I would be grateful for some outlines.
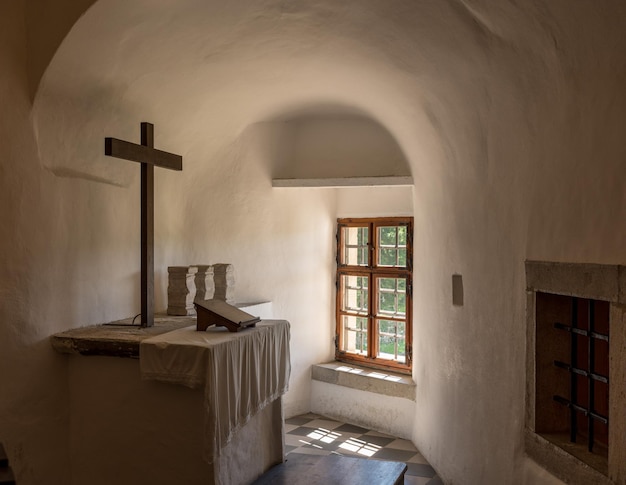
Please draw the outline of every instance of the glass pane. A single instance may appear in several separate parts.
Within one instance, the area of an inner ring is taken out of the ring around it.
[[[407,238],[407,227],[405,226],[400,226],[398,229],[398,238],[399,246],[404,247],[406,246]]]
[[[380,237],[379,244],[382,246],[390,246],[395,247],[397,239],[397,227],[380,227],[379,230]]]
[[[342,351],[363,355],[367,355],[367,330],[368,322],[367,318],[352,316],[343,316],[343,342]]]
[[[398,314],[402,315],[406,315],[406,294],[399,294],[397,295],[398,301]]]
[[[391,278],[385,277],[383,278],[377,278],[377,299],[378,303],[377,316],[383,316],[399,318],[406,318],[406,278]]]
[[[397,249],[380,248],[379,253],[379,266],[397,266]]]
[[[380,287],[383,288],[388,289],[395,290],[396,286],[396,279],[394,278],[380,278],[379,281]]]
[[[344,244],[343,251],[343,264],[358,266],[367,266],[369,263],[368,259],[369,255],[368,247],[369,239],[369,231],[368,227],[342,227]]]
[[[368,295],[369,279],[367,276],[343,275],[343,288],[344,290],[342,310],[365,314],[368,315]]]
[[[403,363],[406,363],[406,326],[405,322],[398,322],[387,320],[378,320],[378,357]]]
[[[393,292],[380,292],[379,295],[379,313],[388,314],[393,314],[397,313],[397,295]]]
[[[378,227],[378,265],[386,267],[407,267],[407,226],[392,226],[390,227]]]

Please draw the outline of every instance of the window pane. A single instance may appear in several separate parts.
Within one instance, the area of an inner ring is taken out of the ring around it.
[[[344,333],[342,350],[346,352],[363,355],[367,355],[367,333],[368,321],[365,317],[347,316],[343,315],[343,327]]]
[[[405,322],[398,322],[387,320],[378,320],[378,347],[379,345],[377,357],[403,363],[406,362],[406,326]]]
[[[369,255],[368,247],[369,237],[369,231],[368,227],[342,227],[344,245],[343,264],[358,266],[367,266],[369,263],[368,259]]]
[[[397,295],[398,301],[398,314],[402,315],[406,315],[406,294],[399,294]]]
[[[394,278],[380,278],[379,281],[380,288],[395,290],[396,286],[396,279]]]
[[[405,248],[407,241],[407,227],[405,226],[400,226],[398,229],[398,238],[399,246],[404,246]]]
[[[397,313],[397,297],[395,293],[389,292],[380,293],[379,294],[379,313],[388,314],[393,314]]]
[[[368,292],[369,280],[368,276],[342,275],[343,283],[344,293],[342,310],[365,314],[368,314]]]
[[[382,246],[390,246],[395,247],[397,239],[397,227],[379,227],[380,240],[379,244]]]
[[[397,266],[397,250],[395,249],[381,248],[379,251],[379,266]]]
[[[398,258],[397,265],[401,267],[405,267],[407,266],[406,255],[406,249],[399,249],[398,252]]]
[[[378,265],[385,267],[407,267],[407,226],[393,226],[391,227],[378,227]]]
[[[378,303],[377,316],[383,316],[399,318],[406,318],[406,278],[386,278],[377,278],[377,299]]]

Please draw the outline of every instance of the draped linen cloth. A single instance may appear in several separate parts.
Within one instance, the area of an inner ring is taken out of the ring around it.
[[[195,325],[143,340],[140,345],[140,366],[142,379],[147,379],[179,384],[193,388],[200,388],[204,385],[205,427],[204,459],[212,464],[236,432],[250,420],[256,413],[287,392],[290,373],[290,353],[289,349],[290,327],[288,321],[276,320],[265,320],[256,324],[256,328],[249,328],[236,333],[229,332],[223,327],[211,327],[204,332],[197,332]]]

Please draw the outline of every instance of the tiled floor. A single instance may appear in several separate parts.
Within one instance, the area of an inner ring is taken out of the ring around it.
[[[286,454],[297,453],[319,455],[339,454],[349,456],[365,458],[406,462],[408,468],[405,477],[405,485],[438,485],[442,483],[435,471],[417,450],[411,442],[349,424],[343,423],[314,414],[310,413],[287,419],[285,425]]]

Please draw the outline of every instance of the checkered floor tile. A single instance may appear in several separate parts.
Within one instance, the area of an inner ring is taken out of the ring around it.
[[[361,427],[336,421],[313,413],[303,415],[290,418],[285,421],[285,441],[287,454],[294,453],[316,455],[337,454],[356,457],[405,462],[408,467],[405,477],[405,485],[439,485],[443,483],[429,464],[410,441],[383,434]]]

